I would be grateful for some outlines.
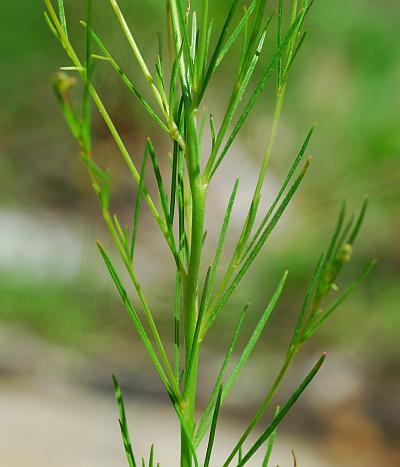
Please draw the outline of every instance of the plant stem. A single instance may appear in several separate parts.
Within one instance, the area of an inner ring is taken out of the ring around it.
[[[189,180],[192,202],[191,231],[190,257],[188,271],[184,286],[184,314],[185,352],[185,375],[190,375],[185,384],[182,403],[182,407],[191,435],[194,429],[194,418],[197,382],[197,370],[199,354],[199,343],[195,342],[195,354],[192,362],[193,368],[189,367],[198,312],[198,301],[199,279],[203,241],[205,206],[207,187],[203,182],[200,173],[200,169],[197,130],[197,110],[191,110],[187,118],[187,146],[188,150],[187,157]],[[182,432],[182,448],[181,467],[190,467],[192,456],[186,438],[186,434]]]

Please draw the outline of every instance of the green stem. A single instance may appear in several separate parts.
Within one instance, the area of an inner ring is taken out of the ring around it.
[[[199,280],[203,241],[205,205],[207,186],[203,183],[200,173],[198,143],[196,123],[197,117],[197,110],[191,111],[187,119],[187,131],[188,149],[187,160],[192,203],[191,232],[190,257],[188,271],[184,284],[184,314],[185,352],[185,375],[190,375],[185,384],[182,403],[182,408],[190,433],[193,434],[197,381],[197,372],[199,353],[199,342],[195,343],[195,357],[192,361],[193,368],[189,368],[195,330],[198,313],[198,300]],[[188,444],[186,434],[182,433],[181,467],[192,467],[192,456]]]

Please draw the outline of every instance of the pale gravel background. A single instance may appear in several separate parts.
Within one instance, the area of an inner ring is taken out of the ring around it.
[[[44,380],[36,381],[11,380],[0,385],[0,467],[125,467],[126,463],[122,449],[116,418],[116,409],[112,398],[91,393],[63,384],[53,384]],[[156,457],[163,467],[178,467],[177,451],[178,427],[174,420],[174,415],[169,407],[157,402],[138,399],[127,403],[127,410],[130,421],[131,433],[137,452],[147,458],[150,443],[154,441],[156,448]],[[339,467],[334,462],[327,459],[319,446],[312,451],[299,439],[285,438],[278,439],[270,466],[292,467],[291,452],[292,447],[297,455],[299,467]],[[222,465],[240,429],[236,422],[230,422],[226,420],[218,427],[217,448],[211,465],[215,467]],[[249,466],[261,466],[261,457],[255,457]]]

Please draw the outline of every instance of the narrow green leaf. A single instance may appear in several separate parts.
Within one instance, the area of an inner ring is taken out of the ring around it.
[[[168,224],[170,220],[169,217],[168,201],[162,176],[161,174],[155,149],[149,137],[147,140],[147,147],[149,154],[150,154],[157,183],[159,194],[161,205],[165,219]]]
[[[181,148],[175,140],[174,142],[173,149],[172,166],[171,183],[171,187],[170,191],[171,195],[169,212],[169,216],[170,222],[172,226],[174,225],[175,211],[175,207],[177,199],[177,191],[179,191],[178,180],[179,176],[178,172],[179,166],[179,155]],[[181,100],[178,110],[177,115],[177,122],[180,123],[182,116],[183,100]]]
[[[344,227],[343,228],[340,236],[337,242],[337,245],[335,249],[333,254],[333,258],[337,258],[340,253],[340,249],[343,248],[344,245],[349,244],[347,240],[346,240],[353,225],[354,221],[354,216],[351,216]]]
[[[232,2],[226,19],[210,62],[201,87],[198,96],[196,96],[196,106],[198,107],[203,97],[212,75],[214,73],[217,60],[225,42],[226,36],[239,2],[239,0],[232,0]]]
[[[193,61],[191,55],[191,49],[188,31],[185,19],[181,0],[174,0],[173,3],[177,4],[177,8],[179,23],[180,30],[182,37],[183,43],[184,53],[188,66],[188,70],[191,78],[193,79],[194,75],[194,70]]]
[[[45,11],[43,12],[45,20],[50,30],[57,39],[59,40],[59,35],[47,12]]]
[[[140,172],[140,180],[136,196],[135,205],[132,223],[132,232],[130,248],[130,258],[132,262],[134,260],[137,235],[138,225],[141,209],[143,196],[143,192],[145,184],[145,173],[147,164],[148,156],[148,152],[149,151],[145,150]]]
[[[264,13],[267,2],[266,0],[257,0],[255,10],[247,38],[247,42],[246,45],[241,69],[241,73],[247,68],[256,47],[259,40],[260,35],[263,28],[261,26]],[[270,18],[272,19],[272,15]]]
[[[219,264],[225,241],[226,236],[230,221],[233,207],[236,197],[239,184],[239,178],[236,178],[234,186],[228,204],[224,218],[217,245],[216,251],[213,262],[211,271],[210,280],[210,285],[209,290],[211,294],[213,291],[217,272]],[[208,307],[209,301],[210,296],[206,296],[206,307]]]
[[[340,236],[343,226],[345,220],[346,212],[346,205],[347,204],[343,203],[341,209],[336,226],[327,251],[326,260],[326,264],[329,265],[334,259],[334,252],[338,245],[338,240]]]
[[[149,467],[154,467],[154,445],[151,446],[149,461]]]
[[[136,311],[132,304],[124,287],[104,247],[97,241],[97,245],[109,272],[124,303],[130,317],[143,343],[145,348],[153,362],[155,367],[166,387],[168,389],[172,392],[168,379],[161,365],[157,355]]]
[[[233,89],[228,107],[225,113],[221,127],[218,133],[216,141],[213,147],[212,152],[205,168],[205,177],[212,177],[219,165],[214,166],[214,162],[220,147],[240,103],[252,77],[259,59],[264,43],[266,35],[266,28],[261,37],[254,55],[243,77],[240,76]]]
[[[246,257],[249,252],[259,237],[267,223],[284,193],[289,183],[302,160],[309,145],[312,136],[315,129],[314,125],[309,131],[305,140],[302,146],[291,167],[289,172],[272,204],[266,214],[262,220],[258,229],[246,248],[243,257]]]
[[[133,53],[145,78],[148,83],[153,94],[160,108],[164,111],[164,104],[163,100],[144,59],[138,47],[130,29],[126,20],[118,4],[117,0],[108,0],[120,24],[124,34]]]
[[[174,108],[174,106],[176,98],[176,92],[178,85],[178,80],[179,66],[183,51],[183,44],[182,44],[173,63],[171,74],[170,82],[169,99],[169,104],[170,108]]]
[[[169,129],[162,121],[152,108],[145,98],[143,97],[134,84],[130,81],[128,77],[113,57],[100,38],[93,30],[92,33],[93,39],[102,52],[109,61],[111,65],[121,78],[122,81],[126,86],[135,96],[158,126],[163,129],[163,131],[169,134]],[[82,23],[86,28],[86,23]]]
[[[204,467],[209,467],[210,463],[211,456],[214,443],[216,431],[216,429],[219,413],[221,403],[222,391],[223,387],[221,385],[220,387],[215,406],[212,422],[209,439],[207,447],[206,455],[204,463]]]
[[[236,345],[244,319],[249,305],[247,304],[243,309],[237,324],[228,350],[225,357],[221,368],[216,381],[212,392],[196,432],[195,439],[195,446],[198,447],[210,423],[211,423],[212,411],[214,404],[215,399],[218,393],[218,391],[221,385]]]
[[[204,0],[203,2],[202,15],[202,19],[200,33],[199,42],[198,55],[196,63],[197,67],[197,75],[200,80],[203,78],[207,64],[208,55],[207,44],[208,22],[209,0]]]
[[[211,134],[212,148],[214,148],[216,140],[216,137],[215,128],[213,115],[211,112],[210,117],[210,128]]]
[[[282,81],[286,82],[289,73],[293,65],[302,46],[303,45],[308,32],[304,31],[293,52],[291,55],[290,59],[285,68],[283,75]]]
[[[262,467],[268,467],[269,462],[272,452],[272,451],[276,436],[276,430],[274,430],[270,436],[268,442],[266,453],[264,458],[263,461]],[[278,409],[276,414],[279,413],[279,409]]]
[[[195,448],[193,443],[192,436],[188,428],[187,423],[180,409],[179,404],[174,395],[174,394],[169,391],[167,391],[167,393],[171,401],[177,415],[179,419],[181,427],[182,428],[189,443],[189,447],[192,454],[195,467],[199,467],[198,459],[197,456]]]
[[[91,100],[90,89],[92,80],[93,66],[92,48],[93,48],[92,28],[93,14],[93,0],[87,0],[87,23],[86,46],[85,86],[83,99],[82,112],[82,142],[86,154],[90,155],[91,151]]]
[[[126,241],[126,237],[125,232],[122,228],[117,215],[115,214],[113,217],[113,221],[116,231],[117,232],[120,239],[121,244],[122,244],[127,255],[129,256],[129,246],[127,242]]]
[[[134,456],[130,439],[125,409],[121,389],[117,379],[114,375],[112,377],[113,381],[115,397],[116,398],[119,414],[119,423],[123,440],[125,450],[129,466],[132,467],[136,467],[135,457]]]
[[[240,462],[242,460],[243,456],[243,449],[241,449],[243,448],[239,449],[238,456],[238,462]]]
[[[364,220],[366,212],[368,205],[368,199],[366,198],[363,203],[363,205],[359,215],[357,219],[353,230],[351,233],[347,243],[351,245],[353,245],[357,237]]]
[[[283,0],[278,0],[278,22],[277,35],[278,49],[281,45],[282,40],[283,20]],[[278,60],[277,69],[277,81],[278,89],[282,88],[281,87],[282,75],[282,57]]]
[[[242,461],[237,467],[241,467],[246,464],[249,460],[258,450],[271,435],[275,430],[280,423],[314,378],[320,369],[324,362],[326,358],[326,354],[323,354],[314,367],[306,377],[298,388],[293,394],[289,400],[286,404],[278,413],[270,424],[264,432],[245,455]],[[226,463],[222,467],[226,467],[230,464]]]
[[[295,352],[298,344],[301,337],[301,333],[306,315],[310,305],[311,301],[316,289],[322,275],[326,257],[324,252],[320,257],[315,268],[311,282],[306,293],[305,299],[303,303],[289,347],[288,352],[288,357],[291,352]]]
[[[310,323],[310,325],[305,332],[303,341],[309,339],[316,331],[332,314],[336,310],[355,290],[366,278],[369,274],[378,261],[372,259],[364,270],[360,275],[347,289],[323,314],[315,318],[315,320]]]
[[[266,68],[259,81],[244,110],[240,116],[237,123],[227,141],[218,159],[217,164],[219,165],[225,156],[254,106],[258,98],[272,74],[290,41],[296,32],[299,25],[303,20],[303,15],[299,15],[293,24],[289,29],[284,38],[280,47],[276,51],[272,59]],[[304,17],[308,12],[310,7],[307,7],[304,12]]]
[[[68,38],[68,33],[66,20],[65,9],[63,0],[57,0],[58,6],[59,17],[62,28],[67,38]]]
[[[164,112],[166,115],[168,112],[168,108],[165,83],[164,73],[162,64],[161,57],[159,54],[157,59],[156,66],[156,71],[157,83],[160,94],[162,99]]]
[[[109,174],[103,171],[90,157],[86,155],[82,155],[81,158],[82,161],[86,166],[90,174],[92,179],[93,187],[99,199],[101,207],[103,211],[107,211],[109,208],[109,191],[110,187]]]
[[[174,319],[174,359],[175,377],[176,381],[179,381],[180,375],[180,326],[181,304],[181,279],[180,272],[176,270],[176,279],[175,296]]]
[[[176,248],[174,235],[172,223],[170,218],[168,202],[167,193],[166,195],[165,187],[158,163],[158,159],[153,145],[149,137],[147,143],[147,147],[151,158],[156,179],[158,188],[159,196],[163,213],[169,233],[171,247],[176,263],[179,264],[179,260],[178,253]]]
[[[197,17],[196,12],[193,12],[192,19],[191,41],[190,46],[190,53],[191,59],[193,63],[195,62],[197,46]]]
[[[282,293],[288,274],[286,270],[276,289],[268,305],[262,315],[247,344],[244,349],[242,354],[234,368],[225,385],[222,397],[222,401],[224,401],[235,383],[243,367],[249,358],[275,308]]]
[[[62,72],[58,72],[52,80],[53,89],[62,112],[65,120],[69,127],[72,134],[76,140],[80,140],[79,139],[81,132],[81,123],[77,115],[75,110],[72,105],[70,95],[70,91],[76,83],[75,79]]]
[[[187,370],[185,377],[185,382],[189,381],[192,373],[194,360],[199,348],[199,337],[205,309],[205,304],[206,298],[208,294],[209,283],[210,279],[211,267],[209,267],[206,276],[203,290],[201,300],[198,316],[196,322],[195,330],[192,343],[189,361],[188,365],[186,365]],[[186,388],[186,383],[185,384],[185,390]]]
[[[255,8],[256,2],[258,0],[253,0],[247,9],[246,7],[244,14],[242,18],[235,29],[226,42],[221,50],[215,65],[214,71],[216,70],[236,41],[245,27],[249,19],[253,13]]]
[[[253,262],[260,252],[266,241],[277,224],[300,185],[308,168],[310,160],[308,160],[301,173],[297,178],[281,203],[275,214],[260,236],[260,237],[244,261],[235,277],[223,294],[221,298],[216,305],[214,310],[211,310],[210,318],[208,320],[206,330],[210,328],[218,315],[245,275]]]

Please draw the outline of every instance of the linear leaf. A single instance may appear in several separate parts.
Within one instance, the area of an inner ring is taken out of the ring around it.
[[[217,163],[219,165],[225,156],[232,144],[255,104],[258,98],[272,74],[290,41],[296,32],[297,28],[303,19],[303,15],[299,15],[293,24],[289,29],[284,38],[280,47],[276,51],[272,59],[266,68],[259,81],[244,110],[239,118],[237,123],[222,150]],[[309,6],[305,9],[304,15],[308,14]]]
[[[364,220],[366,212],[368,205],[368,199],[366,198],[363,203],[363,205],[359,215],[357,219],[353,230],[349,237],[348,242],[350,245],[353,245],[357,237]]]
[[[181,278],[180,273],[177,269],[176,274],[175,302],[174,313],[174,359],[175,377],[176,381],[179,381],[180,375],[180,326],[181,304]]]
[[[193,365],[196,353],[198,352],[199,346],[199,339],[200,331],[204,314],[205,306],[205,301],[208,294],[208,290],[209,284],[210,279],[211,267],[208,267],[207,273],[202,294],[200,306],[195,328],[191,349],[189,361],[188,365],[186,365],[187,371],[185,377],[185,382],[190,381],[191,374],[194,370]]]
[[[217,60],[215,66],[214,70],[216,70],[224,58],[236,41],[243,30],[250,17],[254,11],[255,6],[257,0],[253,0],[252,2],[246,10],[242,18],[233,32],[227,40],[224,46],[221,50]]]
[[[306,331],[303,340],[310,338],[315,332],[330,316],[355,290],[366,278],[369,274],[378,261],[372,259],[364,270],[360,275],[347,289],[324,313],[313,321],[310,326]]]
[[[92,30],[93,12],[93,0],[87,0],[87,17],[86,52],[86,63],[85,84],[82,109],[82,140],[85,152],[90,156],[91,150],[91,103],[90,88],[92,80],[93,66],[92,48],[93,48]]]
[[[150,356],[156,369],[165,385],[170,390],[170,384],[157,356],[157,355],[136,311],[133,306],[123,285],[104,247],[97,241],[97,245],[109,272],[125,305],[131,319],[143,343],[146,350]]]
[[[63,0],[57,0],[58,5],[58,9],[60,21],[61,24],[66,37],[68,37],[68,33],[66,20],[65,9]]]
[[[212,392],[200,422],[197,429],[195,437],[195,446],[198,447],[211,421],[212,411],[214,405],[214,401],[217,395],[233,353],[235,348],[246,313],[249,306],[250,305],[246,305],[241,313],[240,317],[237,324],[228,350],[219,373]]]
[[[299,152],[292,165],[288,174],[277,195],[269,209],[261,222],[259,227],[247,246],[243,257],[246,257],[249,252],[259,237],[269,219],[276,207],[284,193],[289,183],[303,158],[308,147],[312,136],[315,129],[314,125],[309,131],[305,140]]]
[[[212,75],[215,70],[215,65],[217,61],[224,44],[226,36],[239,2],[239,0],[232,0],[232,2],[226,19],[224,24],[216,46],[206,73],[201,87],[198,96],[196,96],[196,107],[200,104]]]
[[[47,12],[45,11],[43,12],[45,20],[50,30],[57,39],[59,40],[59,35]]]
[[[224,401],[235,383],[243,367],[249,358],[263,331],[271,315],[274,310],[281,295],[288,275],[286,270],[276,289],[269,303],[261,317],[248,342],[244,349],[242,354],[234,368],[225,385],[222,397],[222,401]]]
[[[181,427],[182,428],[189,443],[189,447],[192,454],[195,465],[195,467],[199,467],[199,465],[195,447],[194,446],[191,434],[188,428],[187,423],[183,415],[179,406],[179,404],[174,395],[174,394],[169,391],[167,391],[169,397],[171,401],[177,415],[179,419]]]
[[[320,280],[323,269],[325,262],[326,256],[324,252],[320,257],[317,264],[309,287],[306,293],[305,299],[303,303],[289,347],[288,354],[295,352],[306,315],[310,305],[313,295]]]
[[[135,205],[132,224],[132,232],[130,250],[130,258],[132,262],[134,259],[137,234],[139,217],[140,215],[142,203],[144,186],[145,174],[147,164],[148,156],[148,152],[149,151],[145,150],[142,164],[140,172],[140,180],[136,196]]]
[[[285,68],[285,70],[283,74],[283,81],[286,81],[289,73],[293,65],[302,46],[303,45],[308,33],[307,31],[304,31],[293,52],[291,55],[290,59]]]
[[[263,444],[271,435],[275,430],[282,420],[287,414],[294,404],[298,399],[314,378],[320,369],[324,362],[326,358],[326,354],[323,354],[316,364],[303,381],[298,388],[293,394],[285,405],[278,413],[268,427],[264,432],[258,439],[246,454],[241,462],[237,467],[241,467],[246,464],[249,460],[258,450]],[[225,463],[223,467],[225,467],[230,464]]]
[[[215,406],[212,422],[209,439],[207,447],[206,455],[204,463],[204,467],[209,467],[214,442],[215,438],[216,429],[219,413],[221,403],[222,391],[223,387],[221,385],[220,387]]]
[[[212,293],[214,286],[218,267],[223,249],[227,232],[229,225],[231,217],[234,201],[235,201],[239,184],[239,178],[236,178],[232,193],[229,200],[222,227],[220,233],[215,255],[212,266],[210,278],[210,285],[209,289],[210,293]],[[206,306],[208,306],[209,300],[209,295],[206,298]]]
[[[125,410],[121,389],[117,379],[114,375],[112,377],[113,381],[115,397],[116,398],[119,414],[119,423],[123,440],[125,450],[129,466],[132,467],[136,467],[136,463],[131,444]]]
[[[341,209],[338,219],[337,224],[332,237],[327,251],[326,260],[326,264],[329,265],[334,259],[334,253],[338,245],[338,240],[340,236],[343,226],[345,220],[346,212],[346,207],[345,203],[343,203]]]
[[[247,69],[243,76],[239,77],[233,89],[228,107],[225,113],[221,127],[218,133],[215,145],[213,147],[212,152],[205,168],[205,176],[212,176],[217,169],[218,165],[214,166],[214,162],[220,147],[240,103],[252,77],[259,59],[264,43],[266,35],[266,27],[259,41],[257,48]]]
[[[154,445],[151,445],[149,461],[149,467],[154,467]]]
[[[210,318],[208,320],[206,330],[210,328],[218,315],[245,275],[253,262],[260,252],[266,241],[277,224],[279,220],[285,211],[289,203],[299,187],[309,166],[310,158],[303,168],[302,172],[297,178],[280,205],[275,214],[260,236],[253,248],[249,253],[232,282],[227,288],[213,310],[211,310]]]
[[[145,109],[158,126],[163,129],[163,131],[169,134],[169,129],[162,121],[152,108],[151,106],[138,90],[125,73],[113,57],[100,38],[93,30],[92,32],[93,40],[101,50],[110,63],[113,68],[118,74],[121,78],[122,81],[130,91],[134,94]],[[85,27],[86,27],[86,23],[82,23]]]

